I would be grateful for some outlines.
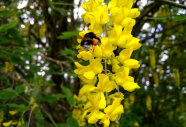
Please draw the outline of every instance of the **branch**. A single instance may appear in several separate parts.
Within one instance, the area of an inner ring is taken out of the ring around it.
[[[186,9],[186,6],[182,4],[176,3],[172,1],[166,0],[158,0],[164,3],[169,4],[169,5],[181,8]]]
[[[41,57],[45,59],[55,63],[59,65],[63,64],[64,65],[68,64],[68,62],[66,61],[62,61],[54,59],[50,57],[48,57],[44,55],[40,55]]]
[[[146,21],[145,18],[146,17],[150,14],[150,11],[152,16],[160,7],[161,6],[161,2],[155,2],[153,3],[152,3],[144,7],[143,11],[142,11],[140,16],[136,19],[136,23],[133,29],[132,34],[133,35],[136,37],[140,32],[140,31]]]
[[[15,77],[14,77],[10,74],[5,72],[1,69],[0,68],[0,73],[5,76],[12,80],[14,80],[24,84],[25,84],[29,83],[24,79],[18,79]]]
[[[33,30],[31,30],[30,33],[34,38],[36,42],[37,40],[38,44],[41,44],[44,48],[45,46],[45,45],[41,40],[38,36],[37,38],[37,36]]]

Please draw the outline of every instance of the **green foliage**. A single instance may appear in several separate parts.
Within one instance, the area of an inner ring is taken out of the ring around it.
[[[17,25],[18,22],[15,20],[12,21],[7,24],[4,24],[0,26],[0,32],[5,32],[9,29]]]
[[[71,106],[73,106],[75,102],[74,98],[73,97],[72,91],[68,88],[62,85],[61,86],[63,93],[64,91],[64,96],[68,101]]]
[[[60,55],[63,56],[69,60],[73,62],[76,60],[74,59],[76,55],[76,52],[74,50],[65,48],[65,49],[60,51]]]
[[[52,94],[54,95],[45,96],[41,98],[40,97],[40,101],[49,102],[47,103],[52,103],[60,99],[61,98],[65,98],[66,96],[62,94]]]
[[[13,88],[6,88],[8,89],[4,89],[0,91],[0,100],[11,100],[15,99],[18,95],[17,94],[14,90],[11,89]]]
[[[80,31],[73,31],[71,32],[62,32],[62,34],[56,38],[60,39],[69,39],[74,36],[77,36],[79,32]]]

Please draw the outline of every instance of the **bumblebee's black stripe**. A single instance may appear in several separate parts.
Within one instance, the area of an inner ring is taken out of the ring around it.
[[[88,32],[90,33],[86,33],[84,36],[85,38],[89,38],[94,39],[92,38],[98,39],[101,44],[101,42],[100,38],[99,38],[92,32]]]
[[[93,41],[91,40],[82,40],[81,42],[81,46],[86,45],[93,45]]]

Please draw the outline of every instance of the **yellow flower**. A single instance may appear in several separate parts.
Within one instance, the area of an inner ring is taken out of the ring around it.
[[[134,83],[134,78],[127,75],[129,75],[129,68],[125,67],[122,68],[124,69],[120,72],[117,72],[115,77],[115,81],[120,85],[126,90],[130,92],[134,91],[136,88],[141,88],[136,84],[138,83]]]
[[[99,6],[101,6],[101,5],[103,1],[104,0],[90,0],[87,2],[85,2],[81,5],[84,10],[88,12],[92,12],[93,11]]]
[[[1,108],[0,111],[0,122],[1,124],[4,118],[4,112]]]
[[[117,8],[124,7],[131,8],[134,1],[135,0],[112,0],[110,1],[108,7],[109,5],[109,9]]]
[[[139,127],[139,123],[136,121],[135,123],[134,121],[134,126],[137,127]]]
[[[121,68],[119,64],[120,64],[120,63],[116,57],[113,57],[111,61],[112,67],[112,71],[115,72],[121,71],[120,68]]]
[[[128,8],[115,8],[110,11],[110,12],[112,16],[112,21],[113,25],[121,25],[122,21],[126,18],[127,18],[129,10],[131,9]]]
[[[104,109],[102,102],[102,95],[101,95],[97,93],[92,93],[94,94],[88,94],[88,100],[89,100],[86,104],[84,108],[85,110],[83,117],[84,116],[89,112],[91,113],[88,115],[87,114],[88,122],[93,124],[94,123],[95,123],[104,116],[104,112],[103,114],[100,110],[99,112],[100,106],[102,110],[103,109]]]
[[[83,51],[79,52],[79,55],[78,53],[77,58],[80,58],[86,61],[87,60],[93,59],[94,57],[92,53],[92,50],[88,50],[90,51]]]
[[[132,18],[126,18],[122,23],[125,27],[125,25],[128,26],[124,28],[124,30],[121,29],[123,28],[122,25],[115,25],[109,33],[108,36],[109,42],[120,47],[121,48],[129,48],[135,50],[141,47],[141,44],[139,43],[139,39],[136,38],[131,35],[132,28],[135,23],[132,23],[130,22],[134,20],[129,20]]]
[[[3,126],[6,127],[10,126],[12,124],[12,120],[8,122],[3,122]]]
[[[97,44],[97,46],[94,46],[93,53],[94,57],[100,57],[101,59],[102,55],[102,51],[101,46],[100,48]]]
[[[131,55],[133,50],[132,49],[132,48],[128,49],[123,49],[120,53],[118,57],[118,60],[122,63],[128,59],[129,59]]]
[[[82,109],[80,108],[74,108],[74,110],[72,112],[73,119],[74,117],[78,122],[80,126],[85,126],[86,124],[86,122],[84,118],[82,117],[83,113]]]
[[[108,76],[104,74],[100,74],[98,75],[99,81],[97,86],[97,90],[105,92],[109,92],[116,88],[117,87],[114,81],[110,81]]]
[[[123,63],[125,67],[132,68],[139,68],[140,66],[139,61],[138,61],[134,59],[129,59],[123,62]]]
[[[101,36],[102,32],[103,32],[102,27],[103,26],[94,22],[92,23],[91,23],[89,27],[90,31],[94,32],[97,36]]]
[[[135,89],[140,88],[138,84],[133,82],[134,81],[125,81],[122,85],[124,89],[130,92],[134,91]]]
[[[131,41],[127,43],[125,48],[133,48],[133,50],[136,50],[140,48],[141,46],[140,42],[139,44],[140,39],[133,37]]]
[[[148,95],[146,98],[146,107],[148,111],[151,111],[152,109],[152,101],[151,96]]]
[[[14,115],[18,113],[17,111],[9,111],[10,116],[11,115]]]
[[[24,123],[24,119],[21,119],[18,123],[18,127],[21,127]]]
[[[131,9],[129,13],[129,17],[134,18],[138,17],[140,15],[140,11],[139,13],[138,8],[135,8]]]
[[[77,62],[75,62],[75,64],[77,68],[77,69],[74,70],[75,73],[79,75],[78,76],[83,80],[86,81],[87,79],[90,80],[94,80],[96,74],[101,73],[103,69],[103,67],[101,63],[101,60],[97,58],[98,59],[94,59],[90,60],[90,65],[86,66],[84,66],[80,64]]]
[[[111,44],[113,43],[109,43],[111,42],[107,39],[109,38],[104,38],[106,37],[102,38],[101,49],[102,49],[102,53],[103,57],[111,57],[113,54],[113,50],[117,49],[115,48],[118,48],[113,45]]]
[[[122,99],[124,98],[114,98],[114,100],[112,104],[112,105],[107,106],[104,110],[105,114],[103,118],[101,119],[100,124],[102,124],[103,122],[104,126],[105,127],[109,127],[110,123],[110,119],[111,121],[115,121],[120,114],[124,113],[123,105],[120,104]]]
[[[17,121],[12,121],[12,125],[16,125],[17,123]]]
[[[100,74],[98,75],[99,81],[97,87],[96,87],[93,85],[85,85],[81,88],[79,93],[80,95],[91,91],[97,92],[98,95],[99,93],[100,99],[96,101],[100,102],[98,103],[99,109],[104,109],[106,105],[106,101],[105,99],[104,92],[109,92],[116,88],[117,87],[114,81],[110,81],[108,76],[104,74]]]

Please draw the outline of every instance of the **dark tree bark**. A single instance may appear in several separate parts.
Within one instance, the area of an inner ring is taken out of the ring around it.
[[[65,48],[65,47],[70,48],[72,45],[69,40],[60,40],[56,38],[63,32],[67,31],[68,29],[67,15],[61,15],[58,11],[48,5],[50,4],[45,0],[40,0],[39,3],[42,9],[44,16],[45,21],[47,26],[47,38],[49,42],[49,46],[50,48],[48,54],[48,56],[52,58],[57,60],[64,61],[66,60],[66,58],[62,56],[60,56],[59,52]],[[63,100],[56,102],[48,107],[52,114],[54,119],[58,122],[65,122],[66,119],[64,115],[72,109],[69,109],[69,106],[70,107],[67,101],[68,100]],[[61,85],[65,85],[68,86],[69,82],[67,81],[65,81],[64,76],[60,75],[53,74],[52,77],[52,79],[55,84],[55,85],[52,89],[52,93],[61,93]],[[62,5],[58,5],[58,8],[62,8],[68,10],[72,10],[73,8],[73,6],[72,5],[68,6]],[[55,72],[61,72],[61,68],[59,67],[50,66],[50,69]],[[67,3],[73,4],[73,0],[65,0],[61,1],[55,0],[52,2],[56,2]],[[68,70],[68,68],[64,68],[64,72],[66,70]],[[50,10],[51,8],[51,12],[48,11],[50,7]]]

